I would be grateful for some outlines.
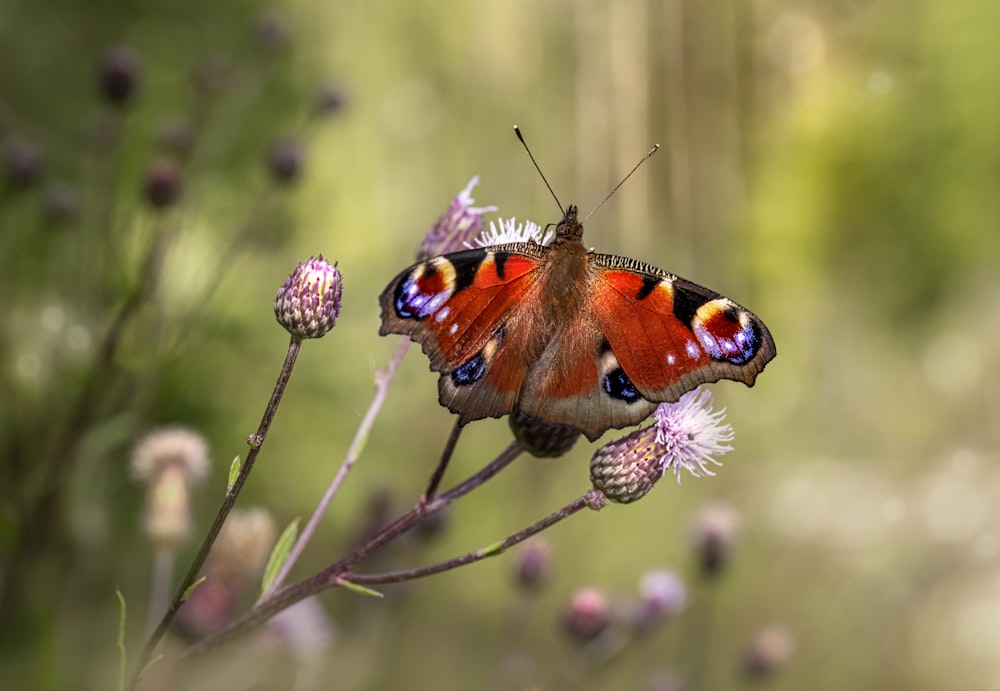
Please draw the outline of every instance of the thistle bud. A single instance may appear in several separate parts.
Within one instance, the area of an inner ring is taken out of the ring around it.
[[[34,186],[41,176],[44,168],[44,163],[42,155],[38,148],[26,140],[16,137],[11,139],[4,152],[3,162],[5,175],[10,186],[15,189],[27,189]]]
[[[267,158],[267,165],[273,181],[280,185],[286,185],[292,183],[300,177],[304,163],[304,150],[298,139],[291,137],[283,137],[274,141],[269,150]]]
[[[516,561],[516,578],[519,585],[526,590],[532,591],[536,590],[546,582],[549,578],[552,560],[552,551],[550,543],[543,538],[537,537],[527,543],[519,552]]]
[[[661,461],[663,451],[656,442],[655,426],[650,426],[607,444],[597,450],[591,460],[590,467],[591,480],[595,488],[603,492],[610,501],[618,503],[631,503],[643,497],[663,475],[663,469]]]
[[[466,249],[466,243],[470,242],[480,234],[484,225],[482,215],[487,212],[496,211],[496,207],[473,207],[474,201],[470,191],[480,182],[476,175],[453,201],[449,207],[426,235],[418,249],[417,259],[422,260],[441,254]]]
[[[509,417],[509,425],[515,437],[526,451],[537,457],[558,457],[569,451],[582,434],[574,428],[564,425],[550,423],[516,410]]]
[[[315,97],[314,106],[315,114],[325,116],[332,115],[337,113],[344,108],[347,102],[347,96],[342,87],[336,84],[326,84],[318,90]]]
[[[612,618],[610,606],[606,598],[599,590],[592,588],[585,588],[576,592],[564,617],[565,630],[577,642],[586,643],[598,638],[611,624]]]
[[[276,294],[274,308],[277,321],[291,334],[300,338],[320,338],[333,327],[340,312],[342,285],[341,275],[336,264],[331,265],[321,255],[299,264]]]
[[[719,576],[728,564],[739,530],[739,514],[730,506],[723,504],[709,504],[699,511],[693,522],[692,540],[695,553],[702,575],[708,578]]]
[[[133,97],[137,88],[139,79],[139,60],[134,50],[127,46],[121,45],[109,48],[103,56],[99,71],[99,87],[101,95],[107,102],[116,107],[125,107]]]
[[[182,181],[178,167],[173,159],[165,157],[155,159],[147,170],[144,185],[144,194],[150,205],[159,210],[165,209],[175,204],[182,194]]]

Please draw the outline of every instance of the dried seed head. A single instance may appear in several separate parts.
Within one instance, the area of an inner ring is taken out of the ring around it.
[[[131,467],[134,477],[143,481],[153,483],[164,470],[176,467],[180,469],[186,482],[192,485],[203,479],[207,475],[209,468],[208,446],[203,436],[191,429],[178,426],[159,428],[147,434],[138,441],[132,452]]]
[[[205,477],[209,468],[207,445],[202,435],[186,428],[172,427],[154,431],[139,441],[134,448],[131,463],[133,475],[148,484],[143,523],[144,532],[157,550],[176,551],[190,539],[193,527],[190,512],[190,487]]]
[[[291,334],[300,338],[319,338],[326,334],[335,324],[341,308],[342,279],[336,264],[331,265],[320,255],[305,262],[300,262],[276,294],[274,308],[277,321]]]

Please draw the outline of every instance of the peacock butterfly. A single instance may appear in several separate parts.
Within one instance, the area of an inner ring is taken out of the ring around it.
[[[553,243],[520,242],[455,252],[420,261],[397,275],[380,295],[381,335],[404,334],[421,345],[439,379],[439,401],[459,417],[459,424],[514,413],[577,429],[593,441],[609,429],[633,426],[649,416],[659,402],[675,401],[698,385],[728,378],[750,386],[777,351],[767,327],[757,316],[718,293],[632,258],[596,253],[585,248],[576,206],[569,206],[557,226]]]

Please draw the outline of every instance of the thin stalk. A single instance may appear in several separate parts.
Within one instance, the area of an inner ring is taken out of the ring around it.
[[[301,338],[293,335],[274,389],[256,433],[248,438],[250,449],[235,482],[228,490],[217,514],[194,560],[176,592],[174,598],[159,624],[149,637],[137,661],[130,684],[130,689],[135,689],[142,671],[170,626],[177,613],[190,594],[189,590],[194,583],[224,523],[235,503],[251,471],[265,439],[290,377],[302,343]]]
[[[597,490],[592,490],[577,499],[524,529],[513,534],[494,544],[436,564],[418,568],[367,574],[352,573],[344,576],[341,580],[363,585],[395,583],[417,579],[444,572],[502,554],[508,549],[561,521],[588,507],[598,509],[602,507],[592,495]]]
[[[271,597],[282,585],[307,545],[314,535],[333,498],[339,490],[346,477],[359,457],[386,397],[389,386],[410,344],[409,338],[402,338],[384,371],[376,372],[375,378],[376,390],[371,402],[361,422],[345,457],[339,469],[294,545],[266,594],[265,599]]]
[[[183,654],[182,659],[189,659],[200,655],[259,626],[279,612],[302,600],[341,585],[343,576],[354,566],[385,545],[408,531],[423,518],[441,511],[456,500],[482,485],[515,460],[524,450],[515,440],[487,466],[430,502],[424,502],[422,497],[412,509],[376,534],[363,546],[308,578],[284,589],[265,600],[218,632],[192,646]]]

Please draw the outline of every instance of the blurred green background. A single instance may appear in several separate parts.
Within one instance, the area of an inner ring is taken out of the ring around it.
[[[195,535],[177,557],[179,576],[219,503],[230,461],[257,426],[289,338],[272,317],[272,296],[298,261],[321,252],[344,274],[343,308],[336,329],[306,345],[241,505],[266,507],[279,527],[310,512],[341,461],[397,340],[378,337],[377,294],[411,259],[421,236],[474,174],[481,175],[476,201],[542,224],[558,220],[558,210],[510,131],[518,123],[562,202],[591,209],[654,142],[663,147],[587,224],[587,245],[647,261],[725,293],[766,320],[779,353],[752,391],[728,382],[712,387],[737,436],[716,478],[663,482],[642,502],[579,515],[549,531],[551,579],[528,595],[516,583],[519,552],[393,589],[379,602],[338,590],[321,597],[336,639],[321,655],[314,688],[468,689],[473,688],[689,688],[935,689],[1000,687],[1000,375],[1000,41],[1000,5],[986,1],[756,2],[286,2],[7,2],[0,5],[0,246],[2,395],[0,399],[0,677],[9,688],[112,689],[116,667],[117,586],[129,603],[127,643],[133,660],[143,637],[154,556],[141,526],[146,489],[129,471],[130,448],[146,431],[167,424],[189,425],[207,438],[214,466],[194,497]],[[415,348],[405,360],[367,447],[295,573],[302,578],[348,551],[379,513],[388,519],[413,504],[437,459],[453,419],[436,401],[436,378]],[[390,569],[429,563],[499,540],[585,492],[591,444],[552,462],[525,458],[451,509],[437,531],[389,550],[376,565]],[[560,624],[577,588],[598,587],[616,612],[628,609],[643,573],[672,568],[688,583],[688,609],[646,635],[574,646]],[[291,688],[280,671],[237,646],[184,683],[203,688]],[[706,579],[691,545],[700,509],[721,502],[739,514],[739,528],[724,573]],[[510,440],[506,421],[482,421],[465,429],[445,485],[476,471]],[[748,649],[766,627],[778,627],[795,650],[755,676],[747,671]],[[267,641],[256,636],[242,643],[258,653]]]

